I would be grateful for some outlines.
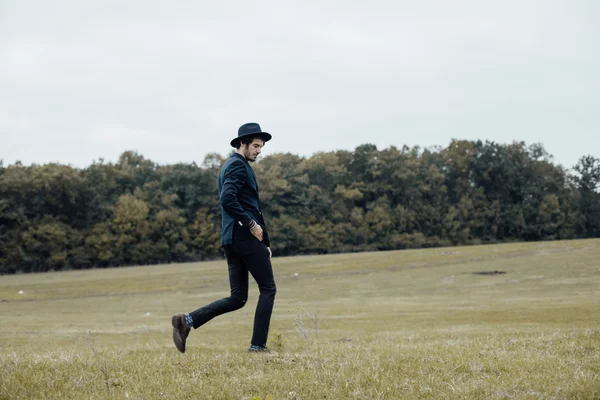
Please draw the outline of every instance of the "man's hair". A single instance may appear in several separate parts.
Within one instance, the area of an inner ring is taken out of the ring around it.
[[[247,136],[242,138],[237,142],[236,149],[240,148],[243,143],[247,146],[251,144],[254,140],[258,138],[259,139],[265,141],[263,135],[259,133],[258,134],[252,135]]]

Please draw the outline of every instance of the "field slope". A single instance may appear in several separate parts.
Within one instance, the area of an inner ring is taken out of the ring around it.
[[[171,341],[170,317],[174,312],[189,311],[229,293],[225,261],[0,277],[0,399],[38,398],[77,399],[105,398],[128,399],[244,399],[258,398],[287,399],[345,399],[458,398],[479,399],[600,398],[600,240],[583,240],[285,258],[273,258],[278,290],[269,344],[274,351],[269,354],[247,354],[257,291],[253,281],[247,307],[219,318],[191,333],[186,354],[177,353]]]

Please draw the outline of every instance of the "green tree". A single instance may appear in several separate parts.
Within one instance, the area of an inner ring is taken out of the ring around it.
[[[596,237],[600,236],[600,195],[597,190],[600,186],[600,159],[589,155],[582,157],[574,168],[577,174],[574,178],[578,186],[579,192],[579,205],[580,221],[578,225],[578,232],[581,236],[590,237]]]
[[[154,260],[158,260],[162,262],[183,261],[189,257],[189,253],[188,244],[190,239],[185,223],[185,218],[181,217],[181,213],[176,207],[159,210],[152,220],[150,228],[153,247]]]
[[[118,257],[119,250],[117,247],[117,239],[111,228],[110,221],[97,223],[89,230],[85,239],[85,248],[90,256],[93,264],[101,267],[105,267],[113,265],[120,265],[122,259]]]
[[[69,252],[73,239],[73,231],[71,227],[59,221],[55,217],[45,216],[41,220],[31,224],[22,234],[21,238],[22,242],[22,250],[23,254],[22,259],[25,272],[39,272],[54,269],[59,270],[69,266]]]
[[[556,239],[561,222],[562,216],[558,196],[554,194],[545,195],[539,207],[538,224],[541,230],[543,239]]]
[[[274,255],[286,255],[409,248],[455,244],[469,244],[519,240],[559,239],[600,236],[600,160],[592,156],[582,157],[571,173],[555,163],[541,144],[526,145],[523,141],[506,144],[478,141],[452,140],[446,148],[392,147],[380,150],[374,144],[364,144],[351,151],[320,152],[308,157],[280,153],[271,155],[252,165],[257,173],[263,211],[269,229]],[[20,162],[6,166],[0,161],[0,273],[143,264],[213,258],[220,255],[221,210],[217,190],[217,175],[226,158],[214,153],[206,155],[201,165],[189,164],[160,165],[133,151],[124,151],[116,163],[106,163],[101,159],[82,169],[56,164],[23,166]]]
[[[207,208],[202,208],[197,210],[194,222],[191,225],[188,230],[189,232],[188,236],[192,253],[194,258],[205,259],[214,257],[220,252],[220,237],[209,213]]]
[[[132,195],[127,194],[119,197],[115,206],[111,226],[115,236],[116,242],[116,248],[115,261],[119,264],[144,264],[152,261],[152,256],[155,255],[150,238],[151,231],[148,219],[148,215],[150,209],[147,203],[142,200],[137,199]]]

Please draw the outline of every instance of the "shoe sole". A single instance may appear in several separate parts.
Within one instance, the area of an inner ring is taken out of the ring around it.
[[[172,318],[173,334],[173,340],[176,347],[181,353],[185,353],[185,343],[182,339],[180,333],[181,325],[182,323],[180,318],[176,315],[175,314]]]

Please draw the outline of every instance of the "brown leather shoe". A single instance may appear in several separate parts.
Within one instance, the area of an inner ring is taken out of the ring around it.
[[[181,353],[185,353],[186,340],[191,330],[186,323],[184,314],[177,314],[172,317],[173,335],[173,340],[177,348]]]

